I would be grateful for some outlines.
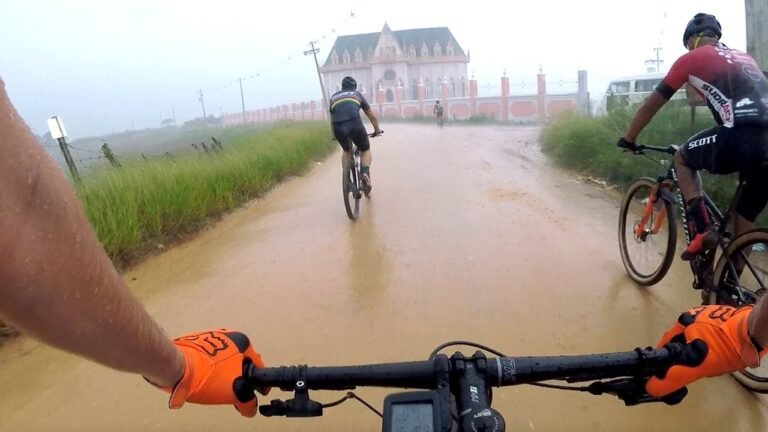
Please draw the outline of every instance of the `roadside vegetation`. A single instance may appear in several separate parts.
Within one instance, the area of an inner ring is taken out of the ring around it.
[[[648,156],[656,160],[626,152],[616,146],[616,142],[625,133],[636,107],[630,107],[602,117],[593,117],[573,112],[564,112],[549,122],[542,130],[541,143],[543,152],[560,165],[583,174],[599,178],[617,186],[622,190],[640,176],[654,177],[665,174],[671,158],[658,153],[648,152]],[[659,146],[682,143],[693,134],[715,125],[710,113],[703,107],[698,108],[692,125],[690,108],[671,105],[666,105],[654,118],[638,138],[638,143]],[[723,210],[730,203],[738,181],[738,175],[715,176],[701,171],[704,189]]]
[[[212,219],[231,211],[268,190],[284,178],[304,172],[312,163],[325,157],[337,147],[330,139],[327,123],[282,123],[266,127],[217,129],[216,134],[224,145],[220,151],[189,152],[146,160],[140,156],[131,159],[121,158],[122,168],[104,167],[92,170],[77,187],[78,194],[82,200],[88,217],[99,239],[114,262],[120,267],[130,264],[138,257],[202,228]]]

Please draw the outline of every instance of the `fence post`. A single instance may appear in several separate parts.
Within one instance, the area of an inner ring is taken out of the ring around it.
[[[211,138],[214,144],[212,145],[216,148],[218,148],[218,150],[223,151],[223,147],[221,141],[220,141],[215,137],[212,136]]]
[[[80,176],[73,159],[69,151],[69,147],[64,137],[57,139],[59,146],[69,170],[75,181],[80,182],[81,180]]]
[[[119,162],[117,158],[111,150],[106,142],[104,142],[101,148],[102,151],[113,167],[120,168],[121,168],[121,164]]]

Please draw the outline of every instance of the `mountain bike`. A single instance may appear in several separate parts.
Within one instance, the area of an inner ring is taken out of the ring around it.
[[[670,163],[666,174],[655,179],[646,177],[640,178],[630,185],[625,194],[620,208],[618,230],[621,257],[625,268],[630,277],[639,284],[647,286],[654,285],[663,279],[669,270],[675,256],[678,237],[675,212],[675,207],[679,209],[679,217],[687,244],[693,239],[686,218],[683,198],[678,186],[677,174],[674,164]],[[705,191],[702,195],[707,209],[719,236],[718,247],[697,256],[689,262],[693,278],[693,289],[701,291],[702,305],[723,304],[737,307],[756,303],[766,292],[766,277],[768,273],[768,230],[761,228],[748,231],[734,238],[729,223],[746,181],[742,178],[739,182],[732,200],[726,212],[722,213]],[[768,360],[756,368],[750,368],[732,374],[742,385],[756,392],[768,393]],[[680,146],[659,147],[639,145],[635,154],[644,154],[647,150],[674,156]]]
[[[348,217],[352,220],[356,220],[359,216],[359,203],[363,194],[370,199],[370,190],[364,184],[361,173],[361,161],[359,148],[350,140],[350,145],[353,149],[350,163],[345,163],[343,170],[342,184],[344,204]],[[373,133],[368,136],[372,138],[384,133],[380,131],[379,135]]]
[[[538,357],[509,357],[493,349],[472,342],[459,341],[442,344],[433,351],[428,360],[352,366],[312,367],[304,365],[288,367],[256,368],[251,364],[245,367],[244,375],[255,388],[277,387],[286,392],[293,392],[293,398],[284,401],[276,399],[258,408],[263,416],[308,417],[322,416],[325,410],[354,398],[382,418],[382,432],[419,432],[484,431],[505,432],[504,416],[492,408],[492,388],[528,384],[557,389],[586,392],[596,395],[606,394],[616,396],[628,406],[651,402],[662,402],[672,405],[679,403],[688,394],[685,387],[661,399],[651,397],[645,390],[645,382],[653,375],[663,373],[680,356],[683,344],[671,343],[660,349],[638,348],[633,351],[603,354]],[[417,391],[390,394],[385,398],[382,413],[352,392],[334,402],[323,404],[309,398],[309,390],[353,390],[358,386],[421,389]],[[453,345],[468,345],[491,353],[499,357],[488,357],[479,350],[469,357],[458,351],[449,357],[438,352]],[[540,382],[557,380],[569,383],[592,383],[580,386],[559,385]]]

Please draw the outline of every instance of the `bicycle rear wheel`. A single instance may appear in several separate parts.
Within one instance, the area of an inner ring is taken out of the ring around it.
[[[626,270],[630,277],[639,284],[647,286],[658,283],[667,273],[674,258],[676,243],[676,224],[674,218],[674,210],[671,204],[665,200],[655,197],[655,192],[658,182],[649,178],[641,178],[633,183],[626,192],[620,208],[618,232],[621,257]]]
[[[348,216],[351,220],[356,220],[359,215],[359,207],[360,193],[357,189],[357,181],[356,172],[353,166],[354,164],[351,160],[343,170],[342,184],[343,186],[343,196],[345,208]]]
[[[754,229],[739,236],[732,241],[718,261],[714,274],[714,280],[718,289],[712,293],[709,299],[705,303],[738,306],[755,303],[767,292],[766,287],[768,283],[768,229]],[[760,365],[755,368],[747,368],[731,375],[741,384],[752,391],[762,393],[768,393],[768,357],[764,357]]]

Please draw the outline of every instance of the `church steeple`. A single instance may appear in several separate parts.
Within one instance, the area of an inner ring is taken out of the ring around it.
[[[389,26],[388,27],[388,23],[385,22],[384,27],[383,25],[382,33],[390,33],[392,32]]]

